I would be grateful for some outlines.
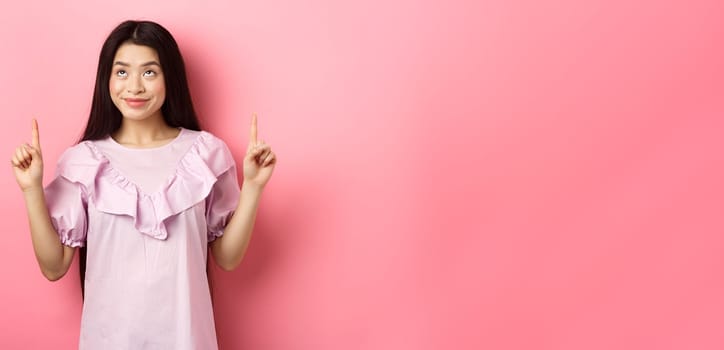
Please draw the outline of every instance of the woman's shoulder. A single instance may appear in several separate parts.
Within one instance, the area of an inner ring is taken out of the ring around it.
[[[88,163],[92,162],[95,163],[100,162],[101,159],[92,141],[85,140],[69,147],[61,153],[58,163],[60,164],[83,163]]]
[[[208,131],[187,131],[187,134],[192,135],[195,139],[189,152],[199,157],[191,157],[201,159],[215,174],[221,173],[235,164],[232,153],[226,143],[219,137]]]
[[[195,149],[199,152],[203,154],[210,154],[219,152],[224,153],[230,153],[229,147],[225,141],[211,132],[205,130],[199,131],[195,131],[185,130],[185,134],[189,135],[195,139],[194,142]]]
[[[82,141],[74,145],[65,149],[58,159],[56,169],[56,176],[61,176],[73,182],[77,182],[86,185],[92,183],[94,178],[99,171],[107,163],[106,159],[102,157],[94,146],[93,141]]]
[[[196,141],[210,146],[221,147],[226,147],[226,143],[222,139],[211,132],[206,130],[197,131],[185,129],[184,132],[192,137],[196,138]]]

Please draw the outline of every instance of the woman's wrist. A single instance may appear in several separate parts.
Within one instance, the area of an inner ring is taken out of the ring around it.
[[[44,189],[41,183],[37,185],[32,185],[28,187],[22,189],[22,191],[25,197],[31,197],[39,195],[44,195]]]
[[[242,186],[242,191],[259,193],[263,192],[264,186],[248,181],[245,180]]]

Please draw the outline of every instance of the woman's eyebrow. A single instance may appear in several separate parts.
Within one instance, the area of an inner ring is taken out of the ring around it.
[[[150,61],[140,65],[141,67],[145,67],[153,65],[160,67],[160,65],[158,62],[154,61]],[[113,64],[116,65],[117,65],[129,67],[131,65],[129,64],[121,61],[117,61]]]

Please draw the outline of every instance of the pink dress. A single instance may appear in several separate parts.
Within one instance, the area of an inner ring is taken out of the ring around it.
[[[52,222],[63,244],[72,247],[87,246],[85,289],[79,344],[79,349],[218,349],[206,269],[208,243],[219,237],[238,204],[240,192],[233,158],[225,143],[209,133],[181,129],[179,136],[171,142],[158,148],[135,149],[122,146],[109,137],[103,140],[82,142],[65,151],[58,162],[56,177],[46,188],[46,198]]]

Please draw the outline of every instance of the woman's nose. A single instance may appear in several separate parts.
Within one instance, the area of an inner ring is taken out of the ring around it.
[[[132,78],[127,80],[127,91],[130,93],[137,94],[141,93],[145,91],[145,89],[142,82],[140,77],[134,77]]]

